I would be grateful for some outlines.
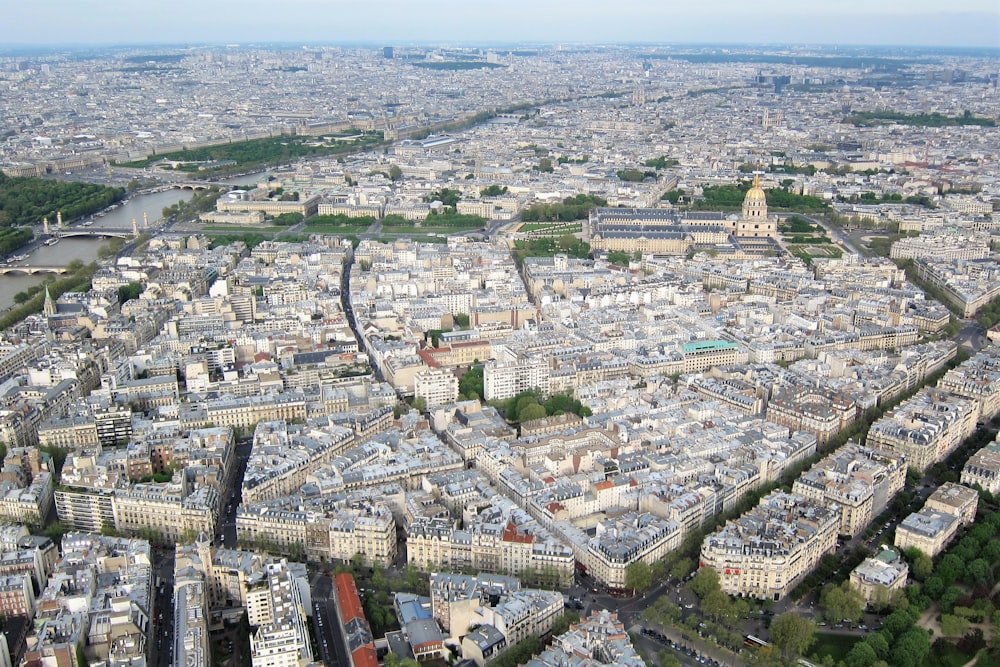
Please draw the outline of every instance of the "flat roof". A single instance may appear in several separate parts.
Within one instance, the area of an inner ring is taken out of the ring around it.
[[[682,348],[684,354],[698,352],[716,350],[730,349],[738,347],[735,343],[723,340],[713,340],[711,341],[701,341],[684,344]]]

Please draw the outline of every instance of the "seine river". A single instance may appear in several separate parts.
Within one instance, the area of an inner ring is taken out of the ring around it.
[[[105,229],[131,230],[133,218],[137,220],[141,228],[144,212],[151,223],[159,219],[163,208],[167,206],[189,198],[192,193],[186,190],[173,189],[167,191],[133,197],[122,206],[95,220],[94,226]],[[96,259],[99,248],[106,243],[107,239],[76,238],[62,238],[58,244],[51,246],[40,246],[24,261],[14,263],[21,265],[64,266],[76,258],[88,263]],[[44,281],[45,275],[0,274],[0,311],[12,305],[15,294]]]

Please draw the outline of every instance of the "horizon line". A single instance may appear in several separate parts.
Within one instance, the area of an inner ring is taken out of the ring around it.
[[[994,52],[1000,57],[1000,45],[968,45],[901,43],[866,43],[770,41],[759,42],[713,41],[670,41],[630,40],[597,41],[591,40],[559,40],[553,41],[523,40],[481,40],[459,41],[432,39],[414,39],[392,40],[359,39],[354,40],[269,40],[183,41],[87,42],[64,42],[26,43],[8,42],[0,47],[0,53],[24,49],[40,50],[66,48],[76,49],[97,48],[129,48],[146,47],[169,48],[247,48],[257,46],[368,46],[373,48],[419,46],[458,46],[470,47],[508,45],[556,48],[561,46],[620,47],[738,47],[758,49],[784,47],[823,49],[924,49],[958,51],[980,51]]]

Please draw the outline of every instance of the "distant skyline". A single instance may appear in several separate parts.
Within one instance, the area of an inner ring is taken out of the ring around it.
[[[995,0],[847,0],[808,3],[800,0],[703,0],[682,4],[660,0],[576,1],[514,0],[498,3],[471,0],[383,0],[374,4],[329,0],[1,0],[0,47],[64,44],[143,44],[281,42],[323,43],[364,42],[390,45],[411,42],[475,43],[479,42],[606,43],[640,42],[673,43],[764,43],[1000,47],[1000,4]]]

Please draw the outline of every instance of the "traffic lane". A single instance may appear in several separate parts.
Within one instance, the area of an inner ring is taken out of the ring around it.
[[[346,641],[343,635],[343,631],[338,620],[334,599],[331,598],[326,601],[326,617],[325,622],[327,639],[329,648],[336,658],[335,665],[349,665],[351,664]]]
[[[324,653],[324,662],[332,667],[350,664],[347,648],[339,622],[333,597],[333,581],[325,575],[319,575],[314,579],[312,588],[313,602],[315,616],[314,623],[320,639],[320,646]]]

